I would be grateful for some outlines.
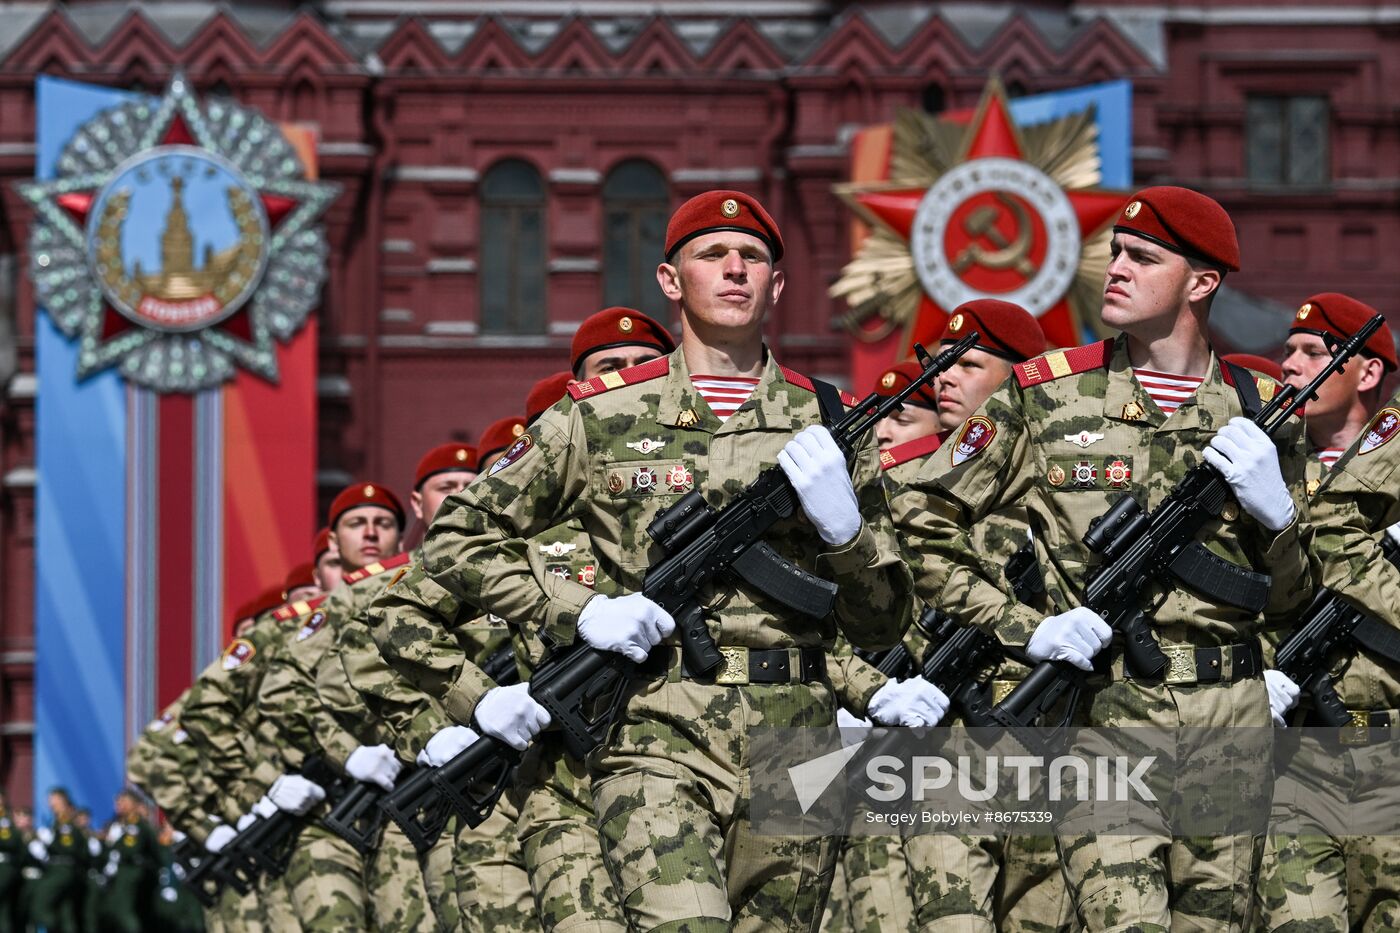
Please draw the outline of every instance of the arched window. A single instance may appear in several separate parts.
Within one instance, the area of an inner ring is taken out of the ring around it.
[[[661,292],[655,278],[655,268],[664,258],[665,232],[669,214],[669,195],[665,177],[653,164],[641,160],[628,160],[617,165],[606,177],[602,190],[604,202],[603,256],[604,304],[608,306],[620,305],[635,308],[668,324],[670,315],[669,302]]]
[[[545,217],[544,188],[537,170],[523,160],[509,159],[498,163],[487,171],[481,182],[482,211],[480,248],[481,330],[486,333],[528,334],[543,333],[545,328]]]

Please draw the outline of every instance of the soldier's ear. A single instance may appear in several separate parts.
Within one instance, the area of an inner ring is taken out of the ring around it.
[[[785,283],[785,277],[782,271],[778,270],[774,270],[771,275],[770,296],[768,304],[770,308],[776,305],[783,290]]]
[[[1188,297],[1191,302],[1196,303],[1209,300],[1218,290],[1224,279],[1218,269],[1201,264],[1192,266],[1192,273]]]
[[[681,297],[681,290],[679,282],[679,271],[677,266],[664,262],[658,266],[656,274],[658,283],[664,295],[672,301],[679,301]]]

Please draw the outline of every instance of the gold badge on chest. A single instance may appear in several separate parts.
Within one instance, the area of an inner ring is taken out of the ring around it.
[[[1128,421],[1140,421],[1144,419],[1146,415],[1146,411],[1143,405],[1136,401],[1132,401],[1124,405],[1122,412],[1122,419]]]

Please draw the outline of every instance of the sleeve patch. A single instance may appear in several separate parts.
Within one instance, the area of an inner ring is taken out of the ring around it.
[[[951,446],[951,464],[957,466],[977,456],[991,443],[996,433],[996,426],[988,419],[982,416],[975,416],[966,421],[957,434],[955,442]]]
[[[1363,433],[1362,438],[1358,451],[1358,456],[1367,454],[1388,443],[1400,430],[1400,411],[1395,408],[1388,407],[1379,411]]]
[[[531,434],[527,433],[520,436],[512,445],[488,470],[488,476],[493,476],[507,468],[519,460],[533,447],[534,443]]]
[[[227,646],[222,655],[222,666],[225,671],[231,671],[241,666],[253,658],[256,652],[254,645],[245,639],[240,638],[233,641]]]

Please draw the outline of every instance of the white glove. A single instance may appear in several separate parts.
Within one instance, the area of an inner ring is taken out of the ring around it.
[[[1400,545],[1400,521],[1387,527],[1386,533],[1396,545]]]
[[[108,878],[114,878],[119,869],[119,860],[109,860],[103,870],[103,874]]]
[[[865,740],[872,728],[872,722],[867,719],[860,719],[843,707],[838,707],[836,711],[836,724],[840,730],[843,747],[848,747]]]
[[[293,774],[284,774],[274,782],[267,795],[278,808],[294,815],[303,815],[313,806],[325,799],[325,791],[317,784],[299,775]]]
[[[46,846],[51,845],[53,841],[53,833],[51,828],[47,827],[41,827],[36,832],[37,838]]]
[[[280,810],[277,806],[269,797],[265,795],[254,805],[251,812],[259,817],[265,818],[270,818]],[[240,830],[243,828],[240,821]]]
[[[417,758],[418,764],[430,767],[441,766],[474,743],[481,737],[469,727],[458,725],[453,725],[440,730],[431,737]]]
[[[490,689],[477,703],[474,718],[481,733],[497,739],[522,752],[540,731],[550,724],[551,718],[547,710],[529,695],[527,682]]]
[[[1096,612],[1084,607],[1077,607],[1064,613],[1046,618],[1037,627],[1026,647],[1026,654],[1035,661],[1056,660],[1066,661],[1086,671],[1092,671],[1091,658],[1111,642],[1112,630]]]
[[[876,691],[868,706],[869,717],[876,723],[889,726],[926,727],[936,726],[946,713],[949,706],[948,697],[938,688],[919,675],[902,681],[892,679]]]
[[[1231,487],[1241,507],[1267,529],[1274,532],[1280,531],[1292,521],[1295,513],[1294,505],[1280,471],[1277,448],[1266,434],[1249,419],[1236,416],[1216,434],[1203,454],[1205,460],[1218,469]]]
[[[35,860],[42,861],[47,861],[47,848],[38,838],[30,841],[27,847],[29,853]]]
[[[178,897],[176,890],[172,887],[163,887],[160,891],[160,896],[166,903],[175,903]]]
[[[804,512],[828,545],[839,546],[850,542],[860,530],[862,520],[845,457],[826,427],[813,424],[787,442],[778,456],[779,463],[798,496]]]
[[[236,830],[239,834],[245,831],[258,820],[258,813],[251,811],[240,816],[235,825]]]
[[[1295,706],[1300,696],[1300,687],[1292,679],[1282,672],[1274,669],[1265,669],[1264,676],[1267,688],[1271,714],[1277,726],[1286,726],[1284,714]]]
[[[122,825],[118,823],[114,823],[109,829],[106,835],[106,840],[109,845],[116,845],[120,840],[123,834],[123,829]]]
[[[359,746],[349,756],[345,764],[345,771],[352,777],[360,781],[374,783],[386,791],[392,791],[397,777],[402,767],[394,752],[386,745],[381,744],[373,746]]]
[[[171,835],[172,844],[180,844],[187,838],[186,834],[178,830],[172,830],[172,837]]]
[[[642,663],[656,644],[675,631],[675,620],[656,603],[640,593],[633,594],[612,598],[600,594],[592,597],[583,607],[577,625],[579,637],[592,647],[622,654],[635,663]]]
[[[230,842],[236,837],[237,833],[233,828],[225,824],[221,824],[213,829],[209,834],[206,840],[205,847],[210,853],[218,853]]]
[[[96,858],[100,855],[102,850],[100,841],[97,838],[89,837],[87,841],[87,847],[91,857]]]

